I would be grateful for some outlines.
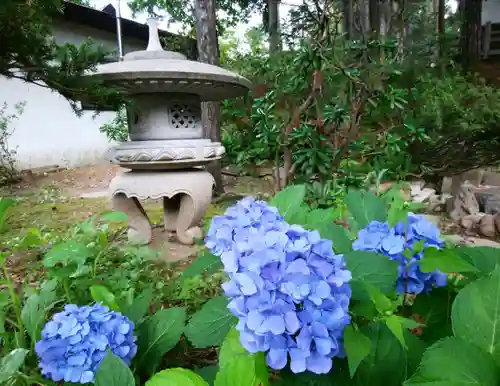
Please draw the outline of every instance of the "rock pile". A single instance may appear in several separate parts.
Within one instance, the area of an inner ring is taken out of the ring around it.
[[[472,233],[479,233],[480,235],[492,238],[500,235],[500,173],[490,171],[486,171],[477,169],[449,178],[445,178],[441,191],[441,199],[444,199],[446,212],[449,217],[458,223],[465,230]]]

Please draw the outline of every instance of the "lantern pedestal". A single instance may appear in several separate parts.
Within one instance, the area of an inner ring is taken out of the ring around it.
[[[203,215],[210,204],[214,182],[212,175],[205,170],[194,168],[183,170],[147,171],[132,170],[115,177],[110,183],[109,192],[112,198],[111,205],[113,210],[124,212],[128,216],[129,226],[128,237],[131,242],[147,244],[151,242],[152,232],[151,222],[140,201],[150,199],[161,199],[163,204],[165,230],[175,233],[177,240],[182,243],[188,245],[194,244],[196,238],[202,237],[202,232],[198,225]]]

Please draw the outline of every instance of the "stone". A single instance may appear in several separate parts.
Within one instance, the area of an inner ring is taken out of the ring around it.
[[[494,216],[490,214],[483,215],[479,223],[479,233],[485,236],[490,238],[494,237],[496,233],[495,222],[495,216]]]
[[[219,66],[189,60],[182,54],[163,50],[159,38],[157,20],[148,18],[149,41],[147,49],[128,53],[119,61],[99,65],[95,71],[84,73],[85,77],[97,79],[105,85],[119,88],[131,103],[127,107],[127,118],[129,140],[110,149],[106,157],[109,161],[131,171],[113,177],[109,187],[112,208],[127,213],[129,222],[128,236],[131,241],[149,244],[152,240],[152,225],[140,201],[150,199],[163,201],[165,234],[173,233],[181,244],[191,245],[203,234],[198,224],[211,201],[214,180],[210,173],[202,168],[221,158],[226,151],[220,143],[203,137],[203,116],[212,121],[214,104],[208,103],[202,109],[202,102],[214,102],[245,95],[252,85],[248,80]],[[95,101],[81,101],[90,106]]]
[[[482,177],[481,185],[491,186],[495,186],[500,187],[500,173],[493,171],[485,171]]]
[[[495,224],[497,231],[497,233],[500,233],[500,213],[499,213],[495,215]]]
[[[445,210],[445,201],[441,195],[434,194],[432,195],[431,195],[428,201],[427,210],[427,212],[434,213],[439,213]]]
[[[433,215],[425,214],[424,217],[430,222],[436,226],[439,227],[439,225],[441,221],[441,216],[437,215]]]
[[[449,192],[453,194],[460,186],[465,185],[480,186],[482,181],[482,177],[484,172],[482,169],[474,169],[467,171],[452,177],[451,192]]]
[[[478,237],[466,237],[456,234],[452,234],[448,235],[442,235],[443,239],[453,244],[460,245],[464,245],[472,247],[487,247],[500,248],[500,243],[495,241]]]
[[[425,188],[421,190],[415,195],[412,194],[412,201],[416,203],[424,203],[429,201],[431,197],[435,194],[435,190],[430,188]]]
[[[451,193],[452,182],[452,178],[450,177],[444,177],[442,181],[441,190],[440,190],[442,194],[447,194]]]
[[[174,232],[177,239],[183,244],[190,245],[195,244],[195,239],[203,236],[198,224],[211,202],[212,188],[215,182],[211,174],[205,170],[197,169],[190,170],[178,170],[169,172],[135,171],[126,172],[116,177],[111,181],[110,188],[113,209],[118,210],[127,214],[129,223],[129,241],[149,243],[152,237],[152,228],[148,217],[139,200],[159,199],[163,201],[165,231]]]
[[[422,190],[423,185],[423,181],[412,181],[410,185],[411,196],[413,197],[419,195]]]
[[[484,214],[480,213],[477,214],[467,215],[461,218],[460,220],[460,224],[464,229],[469,230],[473,230],[477,228]]]
[[[479,204],[480,211],[489,214],[495,214],[500,212],[500,187],[494,187],[490,188],[485,188],[475,191],[475,196]]]
[[[446,211],[449,217],[454,220],[457,221],[463,217],[470,214],[475,214],[479,213],[479,205],[474,194],[474,187],[469,185],[462,185],[456,190],[454,195],[446,200]]]

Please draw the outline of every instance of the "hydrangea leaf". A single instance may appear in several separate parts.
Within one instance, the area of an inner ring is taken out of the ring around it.
[[[146,382],[145,386],[208,386],[208,384],[201,376],[190,370],[181,368],[174,368],[161,371],[153,376],[151,379]]]
[[[434,272],[432,271],[438,270],[445,273],[453,273],[478,272],[477,268],[461,258],[455,251],[454,249],[439,249],[432,247],[424,249],[424,257],[419,262],[421,271],[425,273]]]
[[[28,350],[20,348],[13,350],[3,357],[0,361],[0,384],[3,384],[9,380],[21,367],[24,363]]]
[[[294,224],[303,225],[307,223],[307,219],[309,211],[308,207],[304,205],[300,205],[292,216],[289,217],[288,221],[290,224]]]
[[[498,379],[496,367],[492,357],[474,345],[453,337],[449,337],[437,342],[427,349],[423,356],[420,366],[416,374],[404,383],[404,386],[444,385],[463,386],[470,385],[493,386],[498,385]]]
[[[334,219],[334,214],[332,209],[313,209],[307,214],[306,223],[306,228],[313,229],[317,229],[325,225],[329,225],[333,223]]]
[[[348,361],[350,376],[353,377],[359,365],[362,361],[370,352],[372,348],[372,344],[371,340],[358,330],[354,329],[350,324],[344,331],[344,345]]]
[[[275,206],[278,210],[280,214],[286,221],[290,221],[290,220],[298,210],[298,209],[304,200],[306,192],[306,188],[305,185],[290,185],[283,190],[277,193],[271,201],[269,205]]]
[[[267,366],[265,366],[265,360],[262,353],[251,355],[237,355],[231,362],[227,363],[225,367],[220,370],[216,377],[214,386],[232,386],[236,385],[241,386],[253,386],[268,385],[268,381]],[[264,369],[259,363],[260,361],[261,365],[263,359]],[[258,360],[260,356],[262,360]]]
[[[353,384],[350,378],[347,370],[345,370],[345,374],[340,371],[344,370],[339,368],[339,362],[336,358],[334,365],[334,369],[330,374],[324,375],[319,375],[309,372],[295,374],[290,371],[281,371],[279,374],[279,378],[277,381],[273,381],[272,385],[275,386],[333,386],[331,385],[340,386],[348,386]]]
[[[216,374],[217,374],[219,370],[219,366],[213,365],[209,365],[211,366],[207,366],[200,368],[196,369],[196,373],[202,377],[208,384],[209,386],[213,386],[215,380]]]
[[[93,252],[86,244],[80,242],[68,241],[55,245],[48,251],[43,260],[44,266],[49,268],[54,267],[58,264],[61,264],[65,267],[71,264],[82,265],[92,256]]]
[[[424,343],[415,336],[406,331],[404,333],[404,338],[408,346],[408,350],[404,350],[400,343],[385,323],[378,322],[367,327],[361,330],[365,335],[371,339],[372,345],[372,349],[367,357],[362,361],[357,370],[354,381],[355,386],[401,386],[402,382],[410,376],[417,367],[425,348]]]
[[[363,228],[373,221],[385,221],[387,216],[387,205],[385,201],[370,192],[358,190],[352,190],[347,193],[345,200],[349,211],[359,227]]]
[[[221,344],[231,328],[236,323],[236,318],[231,314],[227,308],[228,301],[225,296],[219,296],[208,301],[201,309],[192,316],[185,330],[185,334],[195,348],[203,348],[213,346],[217,346]]]
[[[112,211],[103,214],[100,216],[100,220],[111,223],[120,223],[124,222],[124,223],[128,222],[128,217],[124,212],[118,211]]]
[[[500,266],[496,266],[490,276],[479,279],[469,284],[459,292],[452,306],[452,325],[455,336],[464,340],[475,344],[493,356],[497,364],[500,364]]]
[[[353,292],[353,299],[366,300],[367,296],[362,283],[366,283],[375,287],[385,294],[394,291],[396,281],[398,274],[398,262],[389,259],[384,255],[368,251],[353,251],[343,255],[348,268],[352,274],[352,279],[351,284]]]
[[[187,268],[186,270],[182,272],[181,279],[192,277],[204,274],[205,275],[210,275],[224,268],[220,258],[207,251],[205,251],[200,254],[197,257]]]
[[[144,369],[146,373],[152,374],[162,359],[163,355],[170,350],[176,345],[185,329],[186,317],[186,309],[179,307],[164,309],[159,311],[150,318],[144,321],[137,330],[138,342],[138,347],[137,364]]]
[[[33,343],[39,339],[41,330],[45,321],[46,313],[52,308],[53,304],[56,300],[56,294],[55,290],[57,286],[57,280],[49,280],[51,281],[44,282],[41,287],[40,292],[31,294],[27,299],[21,313],[21,318],[25,328]]]
[[[151,288],[146,288],[140,295],[136,297],[129,303],[122,304],[121,307],[122,314],[126,316],[137,326],[145,316],[152,301],[153,297],[153,292]]]
[[[495,268],[497,264],[500,265],[500,254],[498,248],[488,247],[460,247],[453,249],[457,255],[458,255],[464,260],[469,263],[473,266],[476,267],[479,272],[483,274],[488,274],[492,272]]]
[[[414,320],[409,319],[396,315],[392,314],[385,317],[384,320],[387,326],[393,334],[398,340],[405,349],[409,349],[405,340],[405,331],[410,329],[414,329],[423,325]]]
[[[3,231],[8,212],[8,209],[15,204],[16,204],[16,201],[11,199],[0,198],[0,232]]]
[[[229,332],[223,342],[220,349],[219,354],[219,358],[218,363],[220,368],[222,368],[229,363],[235,357],[239,355],[248,355],[248,352],[244,349],[240,343],[240,332],[233,327]]]
[[[316,229],[320,232],[321,237],[332,241],[333,248],[335,252],[341,254],[349,252],[352,250],[352,242],[349,236],[347,229],[341,226],[336,224],[328,223],[321,226]]]
[[[416,298],[411,309],[412,314],[420,316],[426,325],[422,332],[422,339],[429,342],[434,342],[442,338],[453,335],[451,325],[451,305],[455,297],[455,292],[445,288],[436,288],[429,294],[419,294]]]
[[[105,286],[101,285],[95,285],[90,287],[91,296],[95,302],[100,303],[105,306],[106,306],[115,311],[119,311],[119,307],[117,303],[115,295],[108,290]]]
[[[95,378],[95,386],[135,386],[135,379],[129,367],[125,363],[125,362],[111,352],[108,352],[102,362],[98,366]]]

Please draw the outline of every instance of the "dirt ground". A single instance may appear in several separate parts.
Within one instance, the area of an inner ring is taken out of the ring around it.
[[[40,227],[51,230],[63,231],[82,220],[105,211],[108,207],[107,188],[113,177],[125,170],[115,165],[106,164],[90,167],[58,170],[51,172],[43,172],[35,174],[30,172],[23,173],[23,180],[0,192],[0,196],[10,195],[16,197],[24,197],[14,209],[10,217],[11,226],[10,231],[3,235],[4,239],[34,226]],[[196,254],[199,247],[180,244],[169,234],[165,230],[163,226],[163,213],[161,205],[158,201],[150,201],[143,204],[153,225],[153,239],[149,247],[160,252],[162,257],[171,262],[188,260]],[[265,178],[247,177],[237,177],[224,175],[225,191],[230,195],[264,195],[272,193],[272,182]],[[209,208],[204,220],[205,224],[215,215],[223,212],[225,202],[218,201]]]

